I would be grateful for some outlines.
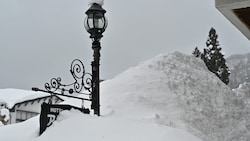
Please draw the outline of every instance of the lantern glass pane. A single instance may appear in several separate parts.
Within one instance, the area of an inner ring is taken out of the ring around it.
[[[97,28],[102,29],[104,26],[104,18],[95,18],[94,21],[94,27]]]
[[[102,29],[103,28],[105,23],[104,22],[104,15],[100,13],[96,13],[92,16],[94,16],[94,26],[95,28]]]
[[[84,25],[86,30],[88,31],[89,30],[94,28],[94,19],[92,18],[94,18],[93,14],[89,14],[91,15],[88,15],[85,19]]]
[[[94,27],[94,19],[89,17],[88,19],[88,23],[89,29],[95,28]]]
[[[104,16],[104,20],[105,26],[104,24],[104,29],[106,29],[108,24],[108,18],[107,20],[106,16]]]
[[[86,17],[84,21],[84,26],[87,31],[90,29],[88,23],[88,17]]]

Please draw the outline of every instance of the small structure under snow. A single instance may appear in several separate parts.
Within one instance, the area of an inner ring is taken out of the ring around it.
[[[11,89],[0,89],[0,109],[7,108],[5,109],[9,109],[9,115],[10,117],[8,122],[11,124],[21,122],[26,120],[39,114],[41,110],[41,104],[44,102],[49,102],[50,98],[52,102],[53,103],[59,103],[63,101],[63,99],[59,97],[54,95],[52,97],[50,94],[39,92],[41,93],[37,93],[32,91],[23,90]]]

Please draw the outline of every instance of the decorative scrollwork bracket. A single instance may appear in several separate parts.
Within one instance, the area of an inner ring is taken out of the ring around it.
[[[69,84],[63,84],[60,77],[56,78],[52,78],[49,83],[45,83],[45,90],[44,90],[37,88],[32,88],[33,91],[40,91],[56,95],[60,95],[68,97],[75,98],[83,100],[92,101],[92,76],[90,73],[86,73],[85,70],[85,68],[81,60],[77,59],[76,59],[72,61],[71,66],[70,72],[74,79],[74,82]],[[86,95],[84,96],[79,96],[81,95]]]

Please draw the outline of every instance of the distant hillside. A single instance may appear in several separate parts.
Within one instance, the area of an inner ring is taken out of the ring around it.
[[[245,82],[250,82],[250,53],[242,55],[233,55],[226,59],[226,60],[231,72],[231,74],[229,78],[230,79],[229,86],[232,88],[236,88],[241,84]]]

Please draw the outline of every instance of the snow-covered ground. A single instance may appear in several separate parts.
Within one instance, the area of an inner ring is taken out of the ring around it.
[[[249,115],[248,112],[250,109],[243,98],[236,94],[213,74],[209,72],[204,64],[200,59],[177,52],[167,55],[161,55],[130,68],[113,79],[105,81],[101,83],[101,117],[97,117],[92,115],[85,115],[77,111],[65,111],[61,113],[56,122],[50,127],[45,132],[42,136],[38,136],[39,124],[38,116],[25,122],[0,128],[0,140],[9,141],[17,140],[20,141],[29,141],[33,140],[44,141],[56,140],[61,141],[71,140],[78,141],[82,140],[97,141],[116,140],[125,141],[129,140],[158,141],[165,141],[167,140],[176,141],[250,141]]]
[[[0,139],[6,141],[67,141],[71,140],[78,141],[84,140],[93,141],[111,141],[115,140],[124,141],[139,141],[141,140],[146,141],[150,141],[154,140],[159,141],[164,141],[168,140],[175,141],[202,141],[194,136],[184,131],[168,127],[155,124],[140,120],[132,120],[114,117],[106,116],[108,117],[98,117],[89,115],[85,115],[77,111],[71,110],[73,111],[63,111],[53,125],[47,129],[45,133],[38,137],[38,116],[30,120],[17,124],[0,128]]]

